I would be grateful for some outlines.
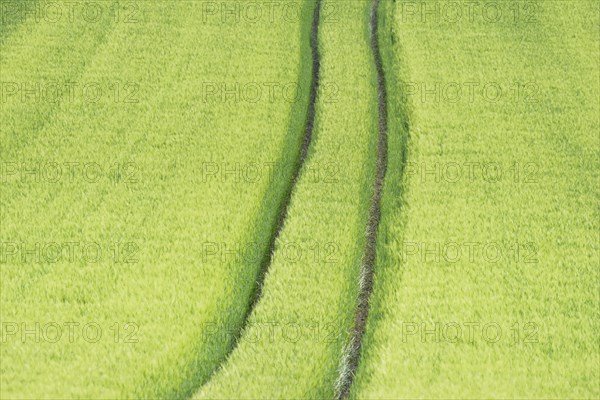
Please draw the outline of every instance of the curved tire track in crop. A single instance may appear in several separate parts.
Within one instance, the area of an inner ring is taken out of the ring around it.
[[[317,96],[319,87],[320,73],[320,56],[318,46],[318,34],[320,21],[321,5],[321,0],[316,0],[312,22],[310,37],[310,45],[312,61],[310,90],[304,136],[300,150],[298,159],[293,171],[289,187],[282,201],[277,220],[273,233],[270,239],[268,249],[263,258],[258,276],[257,277],[256,286],[249,306],[244,317],[242,327],[237,333],[232,347],[223,359],[222,363],[214,370],[213,375],[225,364],[238,345],[244,330],[248,323],[249,318],[262,296],[263,285],[270,266],[272,262],[272,258],[275,251],[276,242],[285,224],[293,193],[298,181],[312,141],[316,110]],[[209,379],[204,384],[208,383]]]
[[[338,399],[346,399],[349,394],[359,362],[363,338],[369,311],[369,301],[373,288],[373,276],[376,252],[378,228],[381,217],[381,202],[383,186],[387,170],[388,158],[388,103],[385,76],[382,57],[379,45],[379,20],[378,22],[380,0],[373,0],[370,21],[370,37],[377,77],[379,122],[378,127],[378,140],[376,170],[370,209],[367,225],[367,235],[360,278],[360,288],[353,330],[347,352],[344,356],[344,363],[338,383]]]
[[[246,321],[252,312],[262,295],[262,287],[274,254],[276,242],[285,223],[294,188],[296,187],[302,168],[305,162],[312,139],[313,133],[316,110],[317,94],[319,86],[320,70],[320,56],[318,48],[318,31],[320,19],[321,0],[317,0],[316,3],[313,17],[310,42],[312,61],[312,72],[309,102],[307,113],[307,118],[305,130],[305,134],[301,148],[298,162],[294,170],[289,189],[283,202],[278,218],[274,233],[269,244],[269,249],[262,264],[260,273],[257,281],[257,285],[251,305],[246,316]]]

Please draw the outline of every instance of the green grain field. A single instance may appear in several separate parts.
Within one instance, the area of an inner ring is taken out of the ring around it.
[[[293,0],[280,2],[268,0],[0,0],[0,399],[599,399],[600,387],[600,4],[591,0]]]

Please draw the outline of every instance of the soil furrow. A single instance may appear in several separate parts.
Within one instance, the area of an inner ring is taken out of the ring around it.
[[[370,28],[371,46],[373,53],[377,76],[378,104],[378,112],[379,116],[377,157],[375,178],[367,227],[367,234],[360,279],[360,287],[354,324],[349,346],[345,355],[344,365],[338,384],[338,399],[347,399],[359,362],[363,337],[369,311],[369,301],[373,288],[373,276],[376,253],[378,228],[381,216],[381,200],[384,181],[387,170],[388,132],[388,110],[386,84],[382,58],[379,46],[378,18],[379,14],[379,0],[373,0],[370,21]]]
[[[262,296],[263,285],[274,255],[277,240],[285,224],[289,208],[295,188],[297,184],[312,141],[316,110],[316,106],[319,86],[320,70],[320,56],[318,46],[318,35],[320,19],[321,5],[321,0],[316,0],[310,35],[310,44],[312,63],[311,80],[307,113],[304,135],[295,167],[293,169],[289,187],[282,200],[275,227],[272,235],[269,241],[268,249],[261,262],[260,270],[256,280],[256,286],[248,308],[244,317],[241,329],[238,331],[233,344],[230,350],[223,359],[222,363],[215,369],[216,373],[227,361],[238,345],[252,313]]]
[[[266,254],[262,264],[260,273],[257,282],[257,286],[247,317],[249,316],[262,295],[262,287],[275,250],[276,242],[285,223],[293,192],[299,179],[300,173],[305,162],[312,139],[313,133],[316,110],[317,94],[319,86],[320,58],[318,47],[318,32],[320,17],[321,0],[317,0],[312,23],[310,42],[312,61],[312,72],[309,101],[305,134],[300,151],[299,159],[293,174],[290,186],[282,205],[274,232],[269,245],[269,250]]]

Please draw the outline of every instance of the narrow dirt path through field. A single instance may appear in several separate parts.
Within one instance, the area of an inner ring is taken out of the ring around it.
[[[312,23],[310,42],[312,61],[312,73],[306,124],[305,133],[300,152],[299,160],[294,170],[290,186],[282,205],[274,232],[269,245],[269,249],[262,264],[254,296],[246,318],[250,315],[255,306],[262,296],[262,289],[265,278],[275,250],[275,244],[285,223],[291,199],[305,161],[308,154],[308,150],[312,141],[316,110],[317,96],[319,86],[320,70],[320,58],[318,46],[318,33],[320,17],[321,0],[317,0]]]
[[[367,237],[363,257],[360,281],[360,287],[353,331],[347,351],[338,383],[338,399],[347,399],[359,362],[363,337],[369,311],[369,301],[373,288],[373,276],[376,253],[378,228],[381,216],[381,200],[383,186],[387,170],[388,158],[388,106],[386,84],[382,58],[379,46],[379,0],[373,0],[370,21],[370,28],[371,46],[373,53],[377,76],[378,98],[378,112],[379,116],[376,172],[367,227]]]
[[[291,180],[287,191],[281,203],[281,207],[273,233],[270,239],[268,250],[264,255],[256,283],[255,290],[248,308],[241,328],[237,333],[234,344],[219,366],[215,370],[216,373],[227,361],[238,345],[251,314],[262,297],[262,293],[264,282],[270,266],[275,249],[276,243],[285,224],[289,208],[294,191],[297,184],[312,141],[320,76],[320,56],[318,46],[318,38],[321,9],[321,0],[317,0],[313,15],[310,37],[310,45],[312,62],[311,71],[311,79],[308,105],[304,136],[300,150],[298,160],[293,170]]]

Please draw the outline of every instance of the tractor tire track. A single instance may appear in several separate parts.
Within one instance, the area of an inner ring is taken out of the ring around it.
[[[262,263],[261,268],[257,282],[257,286],[246,319],[247,320],[250,315],[262,296],[262,292],[264,281],[273,257],[277,240],[285,224],[289,207],[293,193],[298,181],[312,141],[316,109],[317,98],[320,76],[320,56],[318,46],[318,34],[320,18],[321,4],[321,0],[316,0],[315,10],[313,17],[310,41],[312,64],[312,73],[306,124],[304,137],[300,152],[299,159],[293,173],[289,189],[286,194],[278,218],[276,227],[269,243],[269,249]]]
[[[318,38],[321,10],[321,0],[316,0],[310,35],[310,46],[312,62],[311,80],[304,135],[296,164],[293,169],[290,184],[282,200],[275,227],[272,235],[269,239],[268,249],[261,262],[260,270],[256,279],[256,286],[247,310],[244,316],[241,328],[237,333],[231,348],[214,371],[212,377],[224,365],[238,346],[245,328],[248,324],[249,319],[260,300],[262,296],[264,282],[271,264],[277,241],[284,226],[293,194],[298,181],[312,141],[316,112],[316,107],[320,78],[320,57],[318,45]],[[205,385],[210,381],[210,377],[204,384]]]
[[[373,287],[373,277],[376,254],[378,228],[381,217],[381,202],[383,187],[388,165],[388,101],[385,76],[382,57],[379,45],[379,20],[378,22],[380,0],[373,0],[370,19],[370,37],[377,77],[378,99],[378,139],[376,169],[375,178],[367,227],[367,234],[362,263],[362,268],[360,278],[360,286],[354,324],[349,344],[344,358],[337,389],[337,399],[344,399],[348,397],[360,359],[363,338],[369,311],[369,302]]]

